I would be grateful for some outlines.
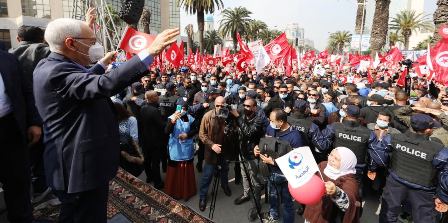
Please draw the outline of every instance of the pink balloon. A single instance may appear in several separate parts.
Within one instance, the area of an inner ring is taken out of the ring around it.
[[[308,182],[300,187],[296,188],[292,188],[290,184],[288,183],[289,192],[296,201],[302,204],[308,205],[312,205],[318,203],[322,198],[325,192],[325,188],[324,183],[320,177],[316,175],[314,175]]]

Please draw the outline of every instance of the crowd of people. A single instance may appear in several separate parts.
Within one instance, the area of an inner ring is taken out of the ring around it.
[[[251,64],[242,71],[235,69],[235,63],[224,66],[220,62],[203,70],[185,66],[175,68],[167,62],[150,68],[155,56],[175,40],[179,30],[168,30],[158,35],[151,47],[124,63],[114,65],[112,61],[114,53],[99,53],[95,35],[86,23],[70,19],[56,19],[48,25],[45,32],[36,27],[22,27],[19,33],[20,46],[9,53],[0,50],[1,61],[10,61],[0,65],[1,78],[0,85],[0,142],[8,150],[1,150],[0,177],[4,187],[9,221],[14,222],[31,222],[32,217],[29,191],[31,176],[29,165],[37,166],[43,162],[45,172],[33,167],[33,174],[45,182],[62,202],[60,222],[105,222],[108,182],[116,173],[118,165],[137,178],[145,171],[146,181],[174,198],[187,200],[199,193],[199,211],[205,211],[209,197],[209,187],[214,177],[219,178],[222,190],[227,197],[233,194],[228,184],[230,167],[234,167],[235,183],[243,185],[234,204],[252,202],[249,218],[254,221],[261,217],[264,222],[293,222],[298,212],[307,222],[359,222],[362,214],[363,197],[372,192],[381,201],[380,222],[397,222],[399,217],[407,216],[417,223],[439,222],[448,208],[448,87],[411,74],[407,88],[397,86],[400,70],[390,72],[383,68],[368,71],[376,78],[370,82],[367,74],[352,67],[342,69],[329,65],[323,65],[325,72],[316,73],[314,67],[322,65],[318,59],[306,67],[296,64],[290,75],[272,63],[259,72]],[[296,205],[288,189],[288,182],[274,160],[279,156],[259,147],[260,141],[270,139],[276,144],[286,144],[291,148],[310,147],[319,166],[325,185],[325,194],[316,205]],[[263,214],[261,198],[263,191],[268,193],[269,210]],[[31,144],[40,145],[40,153],[29,160]],[[38,142],[43,128],[43,140]],[[195,168],[201,175],[195,176]],[[201,180],[196,186],[196,178]]]

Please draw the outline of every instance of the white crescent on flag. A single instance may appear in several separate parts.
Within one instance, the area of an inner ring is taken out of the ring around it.
[[[141,35],[134,35],[136,36],[132,36],[129,40],[129,46],[132,50],[139,51],[143,50],[146,46],[147,45],[147,41],[145,37]]]
[[[282,49],[280,45],[278,44],[274,44],[271,49],[272,54],[276,56],[277,55],[282,51]]]
[[[177,55],[175,51],[173,50],[172,49],[171,54],[170,56],[172,61],[174,61],[176,59]]]
[[[437,63],[439,65],[443,67],[448,67],[448,51],[444,51],[439,53],[438,53],[435,59],[435,60]]]

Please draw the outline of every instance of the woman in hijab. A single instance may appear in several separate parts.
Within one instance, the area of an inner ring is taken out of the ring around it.
[[[328,161],[321,162],[319,166],[325,183],[326,193],[320,202],[314,205],[307,205],[304,214],[305,222],[316,223],[354,223],[359,222],[359,218],[358,211],[360,207],[360,199],[358,193],[358,183],[355,177],[356,172],[355,167],[357,160],[355,154],[349,149],[345,147],[337,147],[329,154]]]

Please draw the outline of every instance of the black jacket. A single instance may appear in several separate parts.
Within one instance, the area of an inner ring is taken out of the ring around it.
[[[265,121],[266,117],[262,117],[259,113],[255,112],[253,117],[249,118],[244,114],[240,115],[238,119],[238,124],[240,131],[239,141],[240,143],[240,150],[243,157],[250,160],[255,159],[253,152],[254,147],[259,143],[261,137],[263,137],[265,132]]]
[[[5,88],[6,94],[9,97],[11,105],[13,109],[13,115],[16,120],[24,140],[27,138],[26,132],[28,127],[35,125],[40,126],[42,121],[35,106],[35,101],[33,95],[33,86],[30,78],[27,78],[20,68],[21,66],[14,56],[4,51],[0,51],[0,61],[1,59],[0,71]]]
[[[164,134],[165,126],[162,117],[158,108],[158,104],[148,104],[150,103],[144,105],[141,109],[140,118],[141,116],[142,130],[142,146],[144,151],[159,151],[162,146],[162,138]]]

